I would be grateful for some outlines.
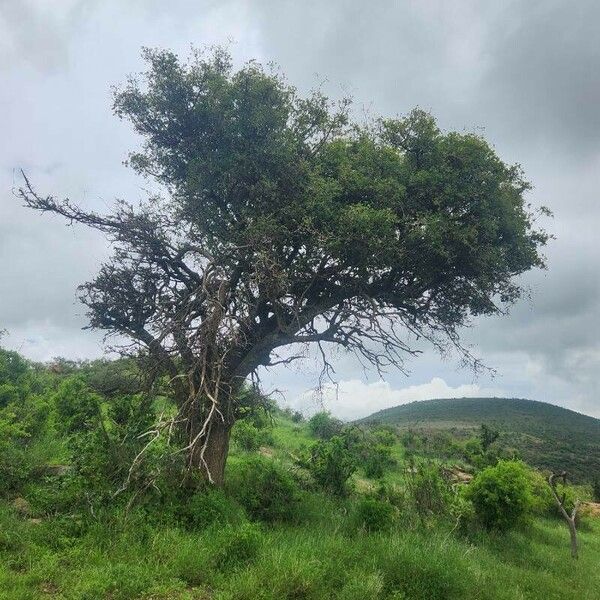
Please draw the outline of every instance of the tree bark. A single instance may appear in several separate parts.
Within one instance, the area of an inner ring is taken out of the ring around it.
[[[231,426],[216,418],[210,425],[206,436],[200,439],[198,443],[194,447],[190,449],[190,465],[194,471],[199,472],[203,481],[219,487],[223,487],[226,461],[228,455]]]
[[[571,546],[571,552],[572,558],[577,559],[578,557],[578,551],[577,534],[575,522],[575,518],[568,517],[567,520],[568,525],[570,534]]]
[[[210,426],[208,434],[197,447],[191,449],[192,454],[190,458],[191,465],[194,469],[198,469],[203,480],[221,488],[225,479],[225,465],[229,451],[229,439],[231,432],[231,426],[217,419]]]
[[[579,501],[577,500],[571,514],[568,513],[564,504],[565,497],[560,498],[557,491],[555,482],[558,477],[566,483],[567,477],[566,471],[563,471],[560,475],[553,473],[549,476],[548,482],[561,514],[568,524],[571,544],[571,552],[572,558],[577,559],[578,557],[578,549],[576,523],[576,519],[579,506]]]

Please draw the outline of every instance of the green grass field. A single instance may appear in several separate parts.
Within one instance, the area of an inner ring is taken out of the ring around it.
[[[371,534],[356,525],[352,515],[366,487],[378,485],[359,472],[354,477],[354,491],[346,498],[338,499],[315,490],[304,490],[289,523],[249,523],[245,518],[229,526],[214,525],[192,531],[156,514],[135,507],[128,512],[109,506],[87,517],[64,515],[23,515],[7,499],[0,504],[0,599],[13,600],[54,598],[67,600],[190,599],[238,600],[327,599],[362,600],[388,599],[433,600],[491,599],[596,600],[600,589],[600,520],[587,519],[580,527],[580,559],[574,562],[569,554],[567,529],[561,519],[536,517],[511,532],[495,533],[475,528],[464,531],[450,519],[415,520],[401,510],[391,529]],[[272,432],[272,444],[257,452],[294,471],[295,456],[315,442],[306,426],[278,416]],[[390,481],[401,480],[403,450],[398,444],[393,450],[400,463],[385,476]],[[228,469],[236,469],[250,453],[234,448]]]

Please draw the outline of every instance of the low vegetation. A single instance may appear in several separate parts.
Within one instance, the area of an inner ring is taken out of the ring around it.
[[[466,457],[460,465],[443,454],[416,451],[404,432],[388,425],[366,427],[342,424],[324,413],[305,421],[300,414],[281,409],[265,400],[236,424],[224,489],[174,481],[181,457],[160,446],[150,448],[141,460],[135,460],[147,443],[150,415],[158,415],[168,407],[164,398],[154,397],[150,411],[133,363],[115,362],[33,364],[4,349],[0,353],[0,385],[4,395],[0,411],[0,599],[16,600],[52,598],[68,600],[249,599],[501,599],[528,598],[593,599],[599,587],[600,521],[582,512],[578,522],[579,560],[570,559],[568,531],[553,500],[545,475],[521,461],[499,457],[491,425],[480,429],[471,440],[452,439],[457,446],[471,448],[472,463]],[[578,499],[591,499],[593,487],[557,483],[567,509]],[[106,386],[111,371],[118,386]]]
[[[499,434],[493,445],[506,456],[515,456],[538,468],[554,471],[567,470],[574,481],[591,484],[600,471],[600,420],[557,406],[531,400],[500,398],[459,398],[449,402],[445,399],[411,403],[377,412],[362,421],[366,423],[390,424],[401,429],[409,446],[422,453],[441,454],[458,460],[465,451],[465,445],[456,441],[471,441],[471,445],[466,448],[467,452],[477,452],[481,449],[473,438],[477,435],[482,441],[480,427],[484,424]]]

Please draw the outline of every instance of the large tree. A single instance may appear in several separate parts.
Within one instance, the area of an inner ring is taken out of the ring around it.
[[[279,347],[302,344],[338,344],[378,368],[403,365],[403,357],[415,351],[409,340],[423,337],[441,348],[448,344],[461,348],[458,330],[474,316],[500,314],[524,292],[515,277],[531,268],[545,266],[540,251],[548,236],[535,226],[535,214],[523,198],[529,187],[518,166],[506,166],[480,135],[442,132],[431,115],[417,109],[404,118],[375,120],[361,125],[351,122],[348,102],[332,103],[319,92],[302,97],[283,77],[252,62],[235,71],[227,52],[196,53],[184,64],[170,51],[144,51],[149,70],[114,92],[114,113],[130,122],[145,142],[128,162],[138,172],[161,183],[162,194],[135,205],[122,202],[108,216],[86,211],[69,201],[38,195],[27,179],[19,194],[29,208],[58,214],[104,232],[113,243],[114,254],[94,280],[81,286],[81,299],[87,307],[91,326],[124,336],[153,359],[157,374],[166,375],[179,412],[176,418],[191,467],[216,484],[222,483],[231,427],[239,413],[239,393],[245,380],[262,366],[293,360],[297,352],[275,353]]]

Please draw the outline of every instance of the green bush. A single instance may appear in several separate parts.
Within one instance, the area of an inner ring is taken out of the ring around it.
[[[383,446],[391,447],[395,444],[398,439],[397,432],[393,427],[389,426],[382,425],[373,430],[372,434],[377,443]]]
[[[198,540],[183,539],[185,540],[178,540],[174,547],[170,549],[170,554],[165,557],[169,564],[174,575],[190,586],[198,586],[204,584],[210,579],[213,566],[211,563],[212,557],[209,553],[207,548]]]
[[[392,505],[384,501],[373,498],[366,498],[359,501],[356,505],[352,520],[357,527],[370,532],[383,531],[391,528],[395,519],[396,511]]]
[[[467,489],[466,495],[473,503],[477,517],[487,529],[507,530],[515,526],[532,511],[534,505],[531,488],[530,474],[525,464],[519,461],[501,461],[496,465],[485,469],[476,476]]]
[[[341,421],[335,418],[328,411],[323,411],[317,413],[310,418],[308,422],[309,431],[315,436],[323,440],[328,440],[341,432],[343,425]]]
[[[0,408],[0,496],[10,492],[19,492],[27,480],[36,473],[45,457],[43,452],[38,452],[41,448],[40,443],[45,434],[47,428],[49,407],[47,401],[41,396],[33,394],[25,394],[16,401]]]
[[[406,482],[408,491],[414,507],[418,515],[422,518],[433,515],[440,515],[445,514],[449,511],[453,495],[451,488],[447,480],[442,476],[439,465],[423,463],[410,468],[407,473]]]
[[[304,417],[302,413],[298,411],[293,411],[291,418],[292,422],[296,423],[300,423],[304,421]]]
[[[273,444],[273,439],[271,433],[268,429],[257,427],[251,420],[241,420],[236,423],[232,431],[232,439],[240,448],[246,451],[256,451],[260,446]]]
[[[245,517],[243,509],[220,489],[212,487],[207,487],[193,494],[183,506],[181,510],[181,517],[188,528],[199,530],[217,524],[223,525],[240,523],[244,521]]]
[[[380,483],[375,492],[375,497],[380,500],[386,502],[394,507],[398,511],[402,512],[406,508],[409,501],[407,491],[402,487],[396,484],[384,483]]]
[[[233,495],[243,507],[251,518],[267,522],[295,520],[299,497],[298,488],[291,475],[278,464],[268,459],[261,457],[254,457],[239,463],[228,472],[227,485]]]
[[[369,447],[363,456],[363,464],[366,477],[378,479],[384,476],[386,470],[396,464],[391,455],[391,447],[384,445],[379,444]]]
[[[312,447],[310,456],[306,465],[316,482],[324,489],[338,496],[343,496],[347,494],[347,481],[357,469],[357,462],[355,456],[347,447],[343,439],[337,435],[328,440],[319,442]]]
[[[592,490],[593,498],[594,502],[600,503],[600,477],[596,476],[592,484]]]
[[[217,536],[218,548],[215,558],[215,563],[217,567],[222,569],[242,566],[256,557],[263,543],[263,536],[256,524],[249,523],[245,523],[237,527],[228,527],[218,532]]]

